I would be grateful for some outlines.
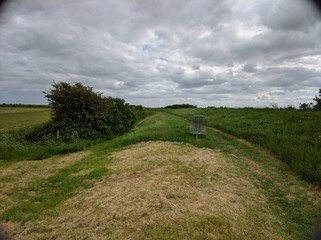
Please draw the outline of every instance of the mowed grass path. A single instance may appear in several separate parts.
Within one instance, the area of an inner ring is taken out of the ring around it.
[[[19,128],[36,124],[43,123],[49,120],[50,118],[50,108],[41,108],[9,107],[0,107],[0,130],[10,130],[14,128]]]
[[[206,135],[198,140],[189,133],[190,122],[170,114],[156,112],[137,125],[130,133],[106,142],[99,144],[87,151],[40,161],[27,161],[8,163],[0,163],[0,217],[2,221],[2,227],[9,231],[9,237],[25,239],[186,239],[304,239],[310,237],[315,227],[321,222],[321,193],[319,188],[304,181],[294,175],[286,164],[265,151],[209,128]]]

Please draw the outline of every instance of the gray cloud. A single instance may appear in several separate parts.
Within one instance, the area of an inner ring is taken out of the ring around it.
[[[315,11],[315,10],[311,4],[310,5],[308,1],[304,0],[297,1],[293,3],[293,1],[285,0],[287,1],[280,1],[275,3],[271,5],[271,2],[267,1],[265,7],[262,6],[259,11],[262,24],[273,30],[290,31],[305,31],[312,26],[319,20],[317,14],[310,14]]]
[[[17,0],[11,2],[2,15],[0,21],[0,102],[45,103],[42,92],[49,90],[53,79],[57,81],[81,82],[109,95],[120,97],[133,104],[141,104],[147,106],[162,106],[170,104],[188,102],[199,106],[216,105],[239,106],[269,106],[269,101],[278,102],[280,106],[288,104],[297,104],[304,99],[313,98],[321,84],[321,41],[321,20],[315,10],[303,0],[277,0],[247,1],[245,7],[244,2],[227,0],[213,1],[208,0],[192,1],[142,1],[62,0],[46,2],[39,0],[27,1]]]
[[[192,68],[194,70],[200,70],[200,66],[198,65],[193,65]]]
[[[255,64],[246,63],[243,67],[243,71],[250,73],[255,72],[257,71],[256,66]]]

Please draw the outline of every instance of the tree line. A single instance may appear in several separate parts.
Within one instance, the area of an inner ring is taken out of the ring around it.
[[[29,108],[50,108],[50,106],[48,105],[31,104],[12,104],[2,103],[0,106],[1,107],[15,107],[20,108],[18,107]]]
[[[321,87],[319,90],[319,95],[314,97],[313,101],[316,103],[311,102],[309,103],[300,103],[300,104],[299,108],[305,110],[311,110],[311,109],[320,111],[321,109]]]
[[[173,109],[188,108],[197,108],[197,105],[185,104],[173,104],[175,105],[171,105],[164,107],[167,108]]]

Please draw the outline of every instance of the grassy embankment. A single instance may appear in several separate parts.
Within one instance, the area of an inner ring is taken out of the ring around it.
[[[181,109],[177,110],[165,110],[171,113],[191,119],[192,115],[200,114],[205,116],[207,126],[223,130],[225,132],[244,139],[259,145],[269,150],[285,162],[297,173],[307,180],[321,185],[321,112],[296,110],[272,109]]]
[[[276,159],[266,152],[244,143],[212,129],[207,129],[207,135],[196,141],[194,136],[188,133],[190,123],[179,117],[165,113],[156,113],[148,117],[129,133],[109,141],[98,144],[86,152],[39,161],[29,161],[1,164],[0,218],[11,223],[8,228],[13,236],[28,239],[68,238],[80,239],[245,239],[304,239],[310,235],[314,225],[321,217],[320,190],[295,177],[284,163]],[[183,143],[155,142],[139,143],[159,140]],[[141,144],[128,147],[137,143]]]
[[[0,107],[0,160],[13,161],[32,159],[43,159],[55,155],[69,153],[85,149],[89,146],[95,144],[93,141],[86,141],[82,140],[74,143],[67,143],[56,141],[53,143],[49,142],[46,144],[31,143],[24,140],[24,136],[29,133],[36,127],[50,120],[50,108],[15,107]]]

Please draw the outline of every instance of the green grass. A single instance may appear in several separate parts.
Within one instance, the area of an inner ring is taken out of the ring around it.
[[[218,150],[227,154],[234,156],[241,156],[253,159],[261,164],[266,165],[266,169],[271,163],[270,156],[266,154],[258,153],[257,149],[240,142],[221,132],[218,132],[212,129],[207,129],[207,135],[202,137],[198,140],[195,139],[195,136],[189,133],[190,122],[171,114],[163,113],[158,113],[149,117],[138,129],[118,138],[114,139],[107,143],[103,143],[94,147],[95,151],[117,150],[122,147],[139,142],[153,140],[174,141],[190,143],[199,147],[207,147]],[[310,228],[316,220],[321,217],[319,210],[316,210],[307,203],[303,192],[301,197],[291,202],[287,201],[285,197],[288,193],[287,187],[280,188],[273,175],[278,174],[285,176],[289,174],[289,168],[285,165],[278,165],[278,173],[271,173],[271,176],[262,176],[257,174],[253,174],[256,183],[259,188],[264,188],[267,192],[267,198],[270,202],[270,206],[277,215],[286,220],[288,231],[296,227],[299,240],[308,234]],[[242,161],[236,161],[240,169],[251,169]],[[147,230],[147,236],[153,236],[153,234],[158,234],[159,229],[155,232],[152,228]],[[162,226],[161,229],[166,229],[174,226],[169,225],[167,226]],[[160,237],[155,239],[165,239],[167,236],[164,232],[165,238]]]
[[[80,140],[76,142],[70,143],[58,142],[50,142],[46,144],[40,144],[36,143],[26,142],[23,138],[28,132],[32,131],[36,124],[35,125],[22,128],[17,128],[13,130],[8,131],[0,130],[0,160],[3,160],[7,162],[11,162],[23,160],[39,160],[47,158],[51,156],[62,154],[70,153],[86,149],[87,148],[102,141],[101,139],[94,141],[84,140]]]
[[[47,158],[54,155],[70,153],[86,149],[86,148],[102,141],[101,139],[94,141],[81,140],[71,143],[67,143],[56,141],[45,144],[32,143],[24,140],[24,136],[33,131],[33,129],[50,120],[50,108],[17,107],[0,107],[0,160],[10,161],[31,160],[38,160]]]
[[[0,216],[2,220],[25,223],[26,222],[36,222],[49,215],[53,217],[57,214],[56,209],[60,204],[74,196],[79,192],[94,186],[95,182],[109,176],[111,173],[108,167],[110,160],[108,154],[114,151],[119,151],[132,144],[152,140],[158,140],[190,143],[199,147],[208,147],[224,154],[237,167],[239,174],[255,184],[260,194],[265,194],[264,203],[269,209],[262,209],[258,204],[244,203],[250,207],[246,210],[247,221],[253,224],[253,231],[246,234],[246,239],[261,239],[259,230],[265,227],[265,219],[260,215],[263,210],[270,212],[271,216],[278,219],[275,236],[279,236],[279,239],[306,239],[311,233],[315,222],[321,218],[321,209],[306,196],[306,192],[309,188],[306,183],[295,180],[296,184],[301,183],[301,187],[288,185],[293,183],[293,178],[287,166],[277,161],[267,153],[256,148],[243,143],[223,133],[209,128],[206,135],[196,140],[194,135],[189,133],[190,122],[172,114],[158,112],[149,116],[128,133],[114,139],[100,143],[90,148],[91,154],[83,159],[55,172],[46,178],[38,178],[32,179],[24,185],[11,189],[8,194],[14,197],[14,202],[12,206],[4,210]],[[204,215],[178,221],[174,220],[167,222],[145,225],[141,230],[140,239],[236,239],[230,220],[222,216]],[[260,165],[264,170],[264,174],[253,171],[253,166]],[[239,194],[246,194],[247,188]],[[271,236],[263,239],[273,239]],[[294,194],[296,197],[288,197]]]
[[[49,120],[50,118],[50,108],[34,108],[12,107],[0,107],[0,130],[10,130],[23,127],[30,126],[37,124],[43,123]]]
[[[200,114],[204,115],[207,126],[216,128],[233,135],[247,140],[259,145],[271,151],[279,158],[285,162],[297,173],[305,179],[315,183],[321,184],[321,112],[313,111],[274,109],[179,109],[177,110],[166,110],[167,112],[191,119],[192,115],[196,114]]]
[[[104,166],[109,160],[100,156],[107,153],[138,142],[152,140],[189,141],[193,142],[195,138],[184,131],[188,128],[188,123],[180,121],[177,117],[166,114],[159,114],[150,116],[137,127],[129,133],[109,141],[97,145],[92,148],[94,154],[67,168],[62,170],[46,179],[41,179],[31,182],[27,187],[23,188],[14,189],[12,194],[17,194],[17,205],[7,210],[2,214],[1,218],[7,221],[22,221],[37,220],[40,215],[44,213],[48,214],[53,208],[63,201],[72,196],[78,189],[85,188],[92,186],[86,180],[98,178],[108,174],[108,170]],[[90,173],[84,176],[78,177],[71,177],[74,173],[88,169],[92,169]],[[34,192],[35,196],[28,195],[29,192]]]
[[[61,151],[62,146],[59,147],[60,151],[55,148],[56,147],[41,146],[23,141],[23,136],[32,130],[36,126],[43,123],[47,122],[50,118],[50,108],[37,108],[15,107],[0,107],[0,160],[13,160],[36,159],[42,159],[57,153]]]
[[[163,130],[152,132],[148,135],[139,136],[133,140],[129,139],[125,140],[135,142],[143,140],[165,139],[175,141],[180,141],[194,143],[193,135],[181,135],[183,128],[186,132],[190,125],[186,123],[191,120],[191,116],[195,114],[201,114],[205,116],[207,126],[219,129],[225,132],[252,142],[261,146],[271,151],[279,158],[289,164],[291,168],[305,179],[315,183],[321,184],[321,128],[319,123],[321,122],[321,112],[293,110],[252,109],[163,109],[163,111],[186,118],[186,122],[175,122],[168,116],[155,120],[153,128]],[[90,141],[81,141],[70,144],[63,143],[42,145],[29,143],[21,141],[22,137],[35,126],[47,121],[50,116],[50,109],[46,108],[34,108],[0,107],[0,159],[10,161],[14,161],[28,159],[43,159],[53,155],[68,153],[85,149],[89,146],[98,142]],[[228,140],[223,143],[218,142],[213,139],[206,139],[202,142],[202,146],[220,147],[233,152],[233,146],[228,145]],[[148,128],[146,131],[154,131]]]
[[[116,149],[133,144],[144,141],[150,141],[157,140],[166,141],[181,142],[190,143],[200,147],[208,147],[214,149],[219,149],[222,151],[229,153],[234,153],[238,152],[240,147],[243,150],[244,145],[240,143],[236,142],[231,143],[230,138],[222,133],[217,133],[213,135],[208,137],[200,136],[201,141],[196,140],[195,135],[191,134],[189,131],[191,123],[187,120],[181,119],[171,114],[163,113],[157,113],[150,116],[146,119],[135,129],[129,133],[111,140],[106,143],[99,144],[94,148],[98,150],[102,149],[104,152],[106,147],[109,149]],[[236,144],[238,148],[234,148]]]
[[[104,165],[108,159],[100,158],[94,155],[91,156],[61,170],[46,179],[37,179],[29,183],[27,187],[15,189],[14,192],[17,203],[14,207],[8,209],[2,214],[1,218],[6,221],[19,221],[24,222],[37,220],[41,214],[54,214],[54,208],[63,201],[73,196],[78,191],[81,189],[89,188],[93,186],[93,182],[91,180],[100,178],[107,175],[108,171]],[[77,176],[76,174],[88,168],[92,170],[84,175]],[[35,193],[30,197],[30,192]]]

